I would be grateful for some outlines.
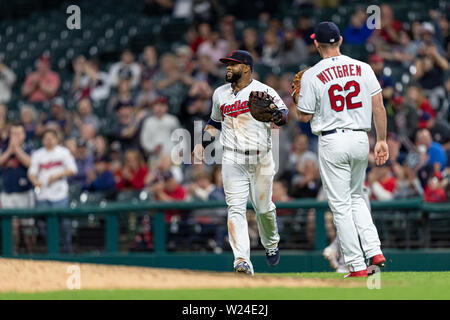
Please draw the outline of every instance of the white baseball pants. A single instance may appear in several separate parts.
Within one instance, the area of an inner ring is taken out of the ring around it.
[[[228,234],[230,243],[234,256],[234,267],[243,260],[249,264],[253,272],[253,267],[250,260],[250,242],[246,215],[248,198],[249,198],[255,210],[258,230],[262,245],[267,249],[272,249],[276,248],[280,239],[277,227],[275,205],[272,201],[272,186],[275,173],[275,166],[271,152],[257,156],[249,156],[237,155],[234,152],[225,150],[223,155],[222,170],[223,183],[228,207]]]
[[[351,271],[366,270],[366,266],[363,253],[368,258],[381,253],[379,237],[368,207],[365,201],[363,189],[366,170],[368,162],[369,148],[368,136],[366,132],[337,129],[339,132],[319,137],[319,165],[321,177],[327,196],[329,205],[333,213],[333,217],[345,262]],[[358,235],[361,242],[359,244]]]

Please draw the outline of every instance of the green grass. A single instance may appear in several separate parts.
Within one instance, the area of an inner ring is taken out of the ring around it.
[[[159,290],[83,290],[29,293],[0,293],[0,299],[130,299],[135,300],[140,299],[163,300],[195,300],[199,299],[216,300],[233,300],[246,299],[258,300],[325,299],[367,299],[371,300],[384,299],[450,299],[450,272],[381,272],[381,288],[371,290],[365,287],[351,288],[332,287],[320,288],[252,288],[230,289],[193,289],[189,290],[183,289]],[[269,274],[271,275],[300,277],[298,278],[342,279],[343,274],[329,273],[309,273]],[[355,279],[365,284],[366,279]]]

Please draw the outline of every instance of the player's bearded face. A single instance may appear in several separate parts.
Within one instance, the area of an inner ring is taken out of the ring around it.
[[[242,74],[242,71],[239,65],[232,65],[229,67],[227,67],[227,71],[225,77],[226,82],[235,83],[241,78]]]

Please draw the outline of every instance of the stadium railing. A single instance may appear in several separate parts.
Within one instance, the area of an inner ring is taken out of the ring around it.
[[[13,256],[13,227],[12,223],[13,217],[21,218],[37,216],[46,217],[47,244],[47,254],[58,254],[60,239],[59,223],[61,218],[77,216],[100,215],[105,217],[105,253],[119,253],[119,214],[126,212],[153,212],[154,254],[166,254],[166,240],[165,211],[172,210],[186,211],[198,209],[226,208],[226,203],[221,201],[209,201],[207,202],[175,202],[169,203],[147,202],[133,203],[129,202],[123,203],[113,203],[101,202],[97,205],[72,208],[49,209],[45,208],[27,209],[0,209],[1,230],[2,256]],[[329,209],[327,202],[319,202],[314,199],[302,199],[289,202],[277,203],[277,209],[315,209],[315,249],[319,250],[325,248],[327,241],[325,225],[325,212]],[[423,213],[450,213],[450,203],[444,203],[438,204],[426,203],[421,199],[410,199],[380,202],[372,202],[372,211],[380,210],[419,211]],[[252,209],[251,203],[247,208]]]

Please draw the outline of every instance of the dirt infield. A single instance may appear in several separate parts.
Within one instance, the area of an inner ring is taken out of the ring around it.
[[[11,259],[0,259],[0,292],[30,292],[66,290],[69,277],[74,273],[70,272],[70,266],[78,266],[80,271],[80,279],[81,289],[168,289],[207,288],[241,288],[264,287],[358,287],[364,284],[350,280],[301,279],[292,277],[275,277],[262,275],[253,277],[243,276],[238,276],[232,273],[201,272],[195,271],[137,267],[71,263],[64,262]]]

